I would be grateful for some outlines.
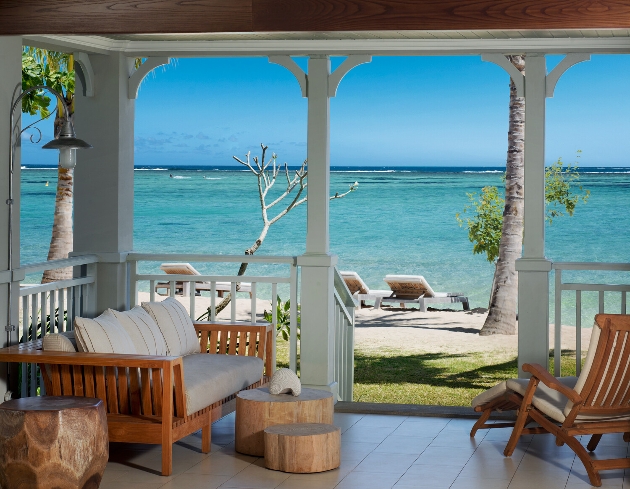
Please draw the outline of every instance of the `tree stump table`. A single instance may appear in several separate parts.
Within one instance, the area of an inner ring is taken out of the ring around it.
[[[270,426],[264,430],[265,456],[265,468],[292,473],[311,473],[327,471],[340,467],[340,452],[341,432],[340,428],[330,424],[312,423],[299,423]]]
[[[267,427],[280,424],[305,423],[319,423],[332,424],[334,415],[333,406],[333,396],[331,392],[314,389],[303,388],[300,395],[285,394],[271,395],[267,387],[242,391],[236,396],[236,414],[235,449],[240,453],[257,456],[263,456],[265,452],[264,431]]]
[[[0,486],[4,489],[33,488],[40,489],[95,489],[99,487],[108,459],[108,432],[105,406],[100,399],[66,396],[59,397],[45,396],[13,400],[0,404]]]

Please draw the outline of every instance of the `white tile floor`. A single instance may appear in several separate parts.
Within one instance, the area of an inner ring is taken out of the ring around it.
[[[473,420],[441,418],[345,414],[335,414],[335,423],[342,428],[342,459],[340,469],[316,474],[291,474],[264,469],[264,459],[237,454],[234,449],[234,413],[214,423],[212,431],[212,453],[201,454],[201,433],[189,436],[174,446],[173,476],[165,477],[159,476],[161,448],[143,445],[111,444],[110,460],[104,475],[101,489],[154,488],[201,489],[232,488],[323,489],[419,489],[423,488],[442,489],[584,489],[591,487],[582,464],[567,447],[558,447],[550,435],[530,435],[522,438],[513,456],[506,459],[502,453],[511,429],[481,430],[473,440],[468,436]],[[605,457],[628,455],[628,444],[623,442],[621,435],[605,435],[595,453]],[[603,487],[630,489],[630,471],[615,470],[602,472]]]

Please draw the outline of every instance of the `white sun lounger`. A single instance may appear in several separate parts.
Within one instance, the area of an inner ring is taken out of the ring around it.
[[[350,271],[339,271],[353,297],[359,301],[360,307],[365,306],[365,300],[373,300],[375,304],[374,308],[379,309],[381,306],[381,301],[384,297],[388,297],[392,295],[392,290],[371,290],[356,272]]]
[[[159,268],[168,274],[183,275],[201,275],[193,266],[188,263],[163,263]],[[176,282],[176,294],[180,293],[184,296],[190,296],[190,286],[191,282]],[[222,297],[224,292],[231,292],[231,282],[215,282],[215,289],[218,293],[219,297]],[[158,294],[163,295],[168,295],[170,287],[170,282],[163,282],[156,285],[155,289]],[[195,291],[198,296],[201,291],[211,291],[211,283],[207,282],[195,282]],[[251,283],[241,282],[239,292],[247,292],[251,295]]]
[[[420,311],[426,311],[428,304],[443,303],[462,303],[464,310],[469,310],[469,300],[463,293],[457,292],[435,292],[422,275],[388,275],[383,279],[390,287],[392,293],[387,297],[382,298],[382,302],[395,302],[400,303],[402,308],[407,303],[418,303]]]

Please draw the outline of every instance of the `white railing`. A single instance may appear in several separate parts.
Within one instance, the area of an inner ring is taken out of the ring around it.
[[[334,296],[335,300],[335,350],[334,379],[338,384],[339,400],[351,402],[353,398],[354,368],[354,311],[356,304],[343,279],[335,267],[335,278],[334,282],[335,286]]]
[[[47,334],[68,331],[73,329],[74,317],[82,314],[88,307],[88,302],[92,287],[96,280],[96,269],[94,265],[99,259],[94,255],[84,255],[67,259],[50,261],[26,265],[13,271],[13,275],[23,280],[29,275],[39,273],[47,270],[70,267],[75,267],[75,274],[76,278],[42,284],[22,284],[18,293],[21,298],[19,310],[19,325],[16,332],[17,338],[11,343],[21,343],[43,337]],[[43,394],[44,388],[36,365],[21,364],[21,374],[20,391],[21,397],[37,395],[38,386]]]
[[[289,363],[292,370],[296,373],[298,368],[297,307],[298,303],[297,258],[290,256],[212,255],[188,254],[150,254],[130,253],[127,257],[130,281],[130,308],[138,303],[139,283],[148,281],[150,302],[155,300],[156,286],[168,283],[168,296],[174,297],[178,291],[188,295],[190,316],[193,320],[200,316],[196,312],[197,299],[207,292],[209,296],[209,321],[217,322],[215,311],[220,299],[216,292],[229,291],[234,299],[240,292],[240,284],[249,283],[251,307],[250,320],[252,324],[256,323],[257,307],[257,300],[260,296],[258,284],[270,284],[270,299],[272,314],[272,323],[277,326],[277,308],[278,284],[287,284],[289,289],[290,311]],[[180,275],[160,273],[156,274],[138,274],[138,262],[239,263],[277,265],[285,268],[284,274],[275,276],[242,275]],[[230,322],[237,322],[237,313],[236,300],[231,300],[230,305]],[[223,286],[229,283],[229,289]]]
[[[630,271],[630,263],[591,263],[569,262],[556,262],[551,266],[555,271],[555,312],[554,365],[554,376],[560,376],[561,358],[562,305],[562,291],[575,291],[575,307],[576,313],[575,317],[576,339],[576,375],[579,375],[581,368],[581,355],[582,349],[581,338],[582,316],[582,292],[591,291],[598,292],[598,313],[605,313],[605,292],[620,292],[621,305],[619,313],[626,314],[626,305],[627,293],[630,289],[630,285],[579,283],[564,283],[562,273],[564,271],[594,271],[625,272]]]

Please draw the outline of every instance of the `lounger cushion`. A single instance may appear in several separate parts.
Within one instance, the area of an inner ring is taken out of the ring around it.
[[[563,411],[567,403],[567,398],[562,394],[548,387],[541,382],[538,385],[531,404],[539,410],[551,418],[559,422],[563,422],[565,418]],[[530,379],[509,379],[506,383],[507,388],[522,395],[526,394],[525,393]],[[575,387],[578,377],[561,377],[557,380],[564,385],[572,389]]]
[[[131,338],[138,355],[167,355],[167,350],[163,335],[154,319],[140,306],[136,306],[128,311],[118,311],[109,309]]]
[[[44,336],[42,343],[42,349],[45,351],[56,351],[73,353],[78,352],[76,340],[74,336],[74,332],[70,332],[66,333],[51,333]]]
[[[475,408],[504,395],[508,391],[506,383],[508,382],[504,381],[500,383],[476,396],[472,401],[472,407]]]
[[[263,371],[263,362],[260,358],[251,356],[222,355],[216,354],[200,354],[183,357],[185,392],[187,406],[187,414],[190,415],[216,402],[234,394],[261,380]]]
[[[417,298],[423,295],[426,297],[435,297],[435,292],[428,283],[423,276],[417,275],[386,275],[384,280],[390,287],[397,297],[406,298]]]
[[[200,352],[200,347],[199,340],[191,319],[183,305],[173,298],[168,298],[163,301],[142,303],[142,306],[157,324],[162,334],[166,347],[168,356],[183,356]]]
[[[366,294],[370,293],[370,289],[356,272],[350,271],[340,271],[339,273],[344,280],[351,294],[359,293],[360,294]]]
[[[131,354],[136,354],[135,347],[131,338],[113,314],[107,310],[102,314],[96,318],[92,319],[75,317],[74,322],[75,335],[79,352],[102,353]]]

